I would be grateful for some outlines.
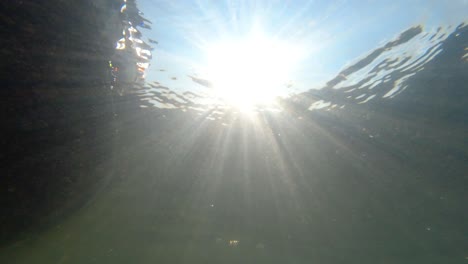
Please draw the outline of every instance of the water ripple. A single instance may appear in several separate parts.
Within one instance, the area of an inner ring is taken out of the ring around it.
[[[346,97],[336,100],[343,106],[348,103],[352,103],[363,104],[379,98],[388,99],[396,97],[408,88],[407,82],[419,72],[425,70],[426,65],[444,52],[444,45],[448,37],[459,37],[466,28],[466,24],[462,24],[455,29],[450,26],[442,27],[432,31],[424,32],[421,26],[413,27],[400,34],[396,40],[389,42],[382,47],[378,48],[343,70],[334,78],[328,82],[324,88],[327,98],[334,99],[345,96]],[[327,109],[333,108],[335,104],[326,100],[317,100],[311,104],[308,110]],[[337,95],[337,91],[341,91],[341,96]],[[466,54],[462,59],[466,58]]]
[[[122,95],[132,90],[133,86],[143,84],[145,80],[145,75],[151,60],[153,47],[142,40],[142,33],[137,29],[138,27],[151,29],[151,22],[141,16],[143,14],[138,9],[134,0],[125,0],[122,4],[120,10],[122,21],[120,38],[115,42],[115,51],[112,57],[109,61],[110,89],[117,91],[118,94]]]
[[[397,37],[356,60],[341,71],[322,88],[308,91],[301,94],[296,94],[280,101],[289,101],[294,102],[298,97],[309,98],[307,110],[320,110],[343,109],[348,104],[366,104],[378,100],[386,100],[394,98],[409,88],[408,81],[420,72],[424,71],[429,63],[445,52],[444,48],[449,38],[455,41],[462,39],[467,27],[464,23],[455,28],[451,26],[441,27],[433,30],[425,31],[422,26],[414,26],[401,33]],[[140,98],[142,108],[177,109],[184,111],[192,110],[201,113],[217,110],[219,115],[228,110],[232,110],[231,106],[221,99],[211,95],[205,90],[178,92],[157,82],[143,84],[137,93]],[[187,76],[194,82],[207,89],[212,88],[210,81],[191,76]],[[280,104],[273,106],[256,106],[256,111],[270,110],[275,111],[282,111]],[[459,59],[464,61],[468,59],[467,48],[464,49],[464,55]]]

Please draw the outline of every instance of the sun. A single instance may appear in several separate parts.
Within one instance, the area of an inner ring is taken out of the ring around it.
[[[243,38],[230,38],[210,44],[205,48],[206,62],[205,72],[208,78],[212,82],[215,94],[233,105],[243,109],[251,108],[257,105],[271,104],[277,97],[285,94],[285,87],[291,77],[290,74],[302,56],[299,48],[291,43],[267,36],[261,32],[256,31]]]

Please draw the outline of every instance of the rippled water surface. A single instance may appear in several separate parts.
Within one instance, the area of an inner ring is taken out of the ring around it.
[[[42,4],[36,1],[5,1],[0,3],[2,30],[2,126],[0,162],[0,263],[464,263],[468,262],[468,174],[468,32],[467,1],[159,1],[141,0],[51,1]]]

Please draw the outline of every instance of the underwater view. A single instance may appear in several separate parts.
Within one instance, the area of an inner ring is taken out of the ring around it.
[[[282,263],[437,264],[468,263],[468,0],[379,0],[290,0],[189,0],[185,1],[157,0],[8,0],[0,1],[1,63],[0,241],[0,264],[157,263]]]

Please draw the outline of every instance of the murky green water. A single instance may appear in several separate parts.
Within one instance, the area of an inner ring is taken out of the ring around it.
[[[440,22],[439,29],[417,24],[405,25],[405,30],[391,33],[392,38],[377,45],[323,81],[323,86],[301,89],[309,75],[302,72],[280,89],[298,88],[272,102],[250,105],[247,110],[216,91],[216,81],[184,66],[197,55],[186,55],[185,43],[176,43],[177,33],[156,29],[171,25],[183,13],[192,26],[204,20],[194,15],[194,3],[143,2],[145,14],[139,14],[133,2],[103,1],[81,3],[54,1],[44,5],[28,1],[1,3],[4,39],[2,74],[2,116],[6,129],[2,141],[0,193],[2,202],[0,263],[465,263],[468,257],[467,194],[468,149],[467,28],[465,23],[447,24]],[[283,6],[282,17],[288,18],[307,3],[272,4],[267,11]],[[228,10],[263,9],[233,1]],[[207,2],[198,6],[210,20],[223,13],[206,11]],[[151,16],[157,8],[167,13],[165,17]],[[153,40],[151,31],[167,37]],[[339,8],[326,10],[332,15],[341,12]],[[185,59],[170,60],[175,52]],[[170,50],[171,44],[180,46],[180,50]],[[253,95],[244,90],[245,99]],[[235,16],[241,21],[243,12]],[[208,30],[200,28],[200,36]]]

